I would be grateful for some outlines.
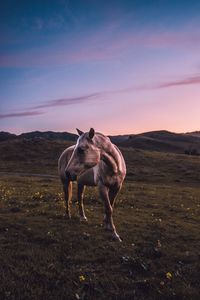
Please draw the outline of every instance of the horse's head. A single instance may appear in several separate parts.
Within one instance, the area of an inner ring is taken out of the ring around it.
[[[95,132],[93,128],[91,128],[90,131],[85,133],[77,129],[79,136],[77,143],[70,159],[66,168],[65,173],[66,171],[66,175],[71,181],[76,180],[77,176],[84,172],[86,170],[90,168],[95,166],[100,160],[100,150],[95,144],[94,140]]]

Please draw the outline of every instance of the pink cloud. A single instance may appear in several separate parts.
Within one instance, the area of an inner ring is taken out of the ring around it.
[[[159,89],[168,88],[178,86],[184,86],[189,85],[200,84],[200,75],[194,75],[189,77],[172,81],[168,81],[154,84],[155,83],[138,86],[129,87],[117,90],[111,90],[103,91],[75,97],[73,97],[58,99],[50,100],[28,109],[37,109],[55,107],[73,105],[90,102],[93,101],[98,101],[99,99],[103,99],[105,96],[115,94],[127,93],[131,93],[137,91],[141,91]]]
[[[156,86],[155,88],[166,88],[175,86],[186,85],[200,84],[200,75],[195,75],[197,76],[194,76],[183,79],[173,81],[164,83],[160,83],[162,84]]]
[[[163,82],[154,84],[154,83],[147,85],[149,84],[138,86],[125,88],[120,90],[113,91],[113,93],[117,93],[119,92],[121,93],[126,92],[130,92],[146,90],[160,89],[164,88],[168,88],[178,86],[191,85],[200,84],[200,75],[197,74],[190,77],[179,79],[176,80]]]
[[[14,113],[0,114],[0,119],[9,118],[22,117],[35,116],[45,114],[45,112],[38,111],[34,109],[57,107],[80,104],[83,103],[87,103],[95,101],[103,100],[107,95],[127,93],[131,93],[135,91],[141,91],[159,89],[168,88],[178,86],[184,86],[189,85],[200,84],[200,75],[194,75],[189,77],[172,81],[168,81],[160,83],[138,86],[129,87],[122,89],[117,90],[103,91],[75,97],[64,98],[51,100],[42,103],[36,106],[31,107],[27,108],[30,110]],[[29,111],[33,109],[35,111]]]
[[[12,113],[0,114],[0,119],[8,118],[23,117],[35,116],[39,115],[44,114],[44,112],[36,111],[25,111],[17,113]]]
[[[70,105],[78,104],[90,101],[98,98],[104,94],[103,92],[96,92],[98,93],[87,94],[89,95],[84,95],[76,97],[66,98],[52,100],[48,101],[36,106],[32,107],[33,109],[37,109],[49,107],[63,106]]]
[[[68,54],[66,50],[60,51],[54,51],[50,54],[49,49],[45,51],[44,50],[39,53],[32,53],[26,52],[28,53],[10,54],[0,55],[0,67],[6,67],[10,68],[15,67],[21,68],[26,67],[41,67],[41,66],[45,67],[51,65],[51,66],[67,64],[86,62],[93,61],[98,61],[111,59],[115,56],[110,53],[94,50],[88,49],[76,51]]]
[[[194,49],[196,52],[200,47],[200,34],[197,32],[186,31],[178,32],[159,32],[145,31],[137,33],[133,32],[124,32],[118,33],[114,30],[117,26],[115,23],[114,27],[109,25],[107,29],[104,28],[81,37],[74,37],[71,41],[70,47],[65,38],[55,41],[53,45],[48,45],[48,47],[41,47],[24,50],[15,54],[4,54],[0,55],[0,67],[20,67],[39,66],[58,65],[75,63],[106,60],[120,58],[126,52],[138,47],[151,48],[171,48]]]

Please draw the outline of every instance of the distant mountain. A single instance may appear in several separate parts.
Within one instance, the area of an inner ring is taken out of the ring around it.
[[[200,138],[200,131],[193,131],[195,132],[191,132],[185,133],[188,135],[198,137]]]
[[[118,135],[114,136],[109,136],[110,139],[113,143],[118,144],[125,141],[129,138],[130,135]]]
[[[179,134],[163,130],[159,131],[155,131],[147,132],[139,134],[135,134],[110,136],[111,141],[117,145],[121,147],[127,147],[146,150],[164,152],[193,154],[197,155],[198,153],[200,156],[200,131],[189,133],[184,134],[184,133]],[[18,140],[31,141],[45,140],[54,141],[58,140],[63,141],[75,142],[78,136],[76,134],[65,132],[59,132],[47,131],[45,132],[35,131],[18,135],[12,134],[5,132],[0,132],[0,142],[16,139]]]
[[[77,135],[72,133],[64,132],[58,132],[48,131],[44,132],[36,131],[25,133],[18,135],[17,135],[2,131],[1,133],[0,131],[0,142],[3,141],[14,139],[23,139],[34,140],[38,139],[55,140],[74,141],[78,140],[77,139]]]
[[[8,140],[15,139],[17,136],[18,135],[12,134],[8,132],[1,131],[0,134],[0,142]]]
[[[200,153],[200,139],[199,137],[186,134],[180,134],[174,133],[167,131],[164,130],[160,131],[155,131],[134,135],[130,135],[124,140],[119,139],[119,140],[115,139],[115,143],[123,147],[128,147],[141,149],[146,150],[166,152],[181,153]]]
[[[56,140],[74,141],[78,140],[77,139],[77,135],[72,133],[64,132],[56,132],[50,131],[42,132],[38,131],[34,131],[32,132],[24,133],[18,136],[19,138],[30,139],[39,139]]]

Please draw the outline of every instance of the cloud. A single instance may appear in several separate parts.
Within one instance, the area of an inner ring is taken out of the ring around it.
[[[80,50],[75,50],[71,52],[67,49],[62,50],[56,49],[53,51],[44,48],[42,49],[37,49],[29,51],[22,51],[17,54],[1,54],[0,59],[0,68],[10,68],[17,67],[15,68],[37,67],[41,67],[56,66],[74,64],[86,62],[100,61],[104,61],[112,59],[116,56],[109,52],[105,51],[101,51],[97,49],[87,49],[87,48]]]
[[[51,107],[63,106],[70,105],[78,104],[86,102],[100,98],[104,93],[105,92],[96,92],[98,93],[94,93],[80,96],[76,97],[72,97],[66,98],[56,99],[48,101],[36,106],[32,107],[32,109],[37,109]]]
[[[9,54],[9,51],[2,52],[0,58],[0,67],[42,67],[49,66],[74,64],[88,62],[112,60],[113,59],[118,59],[125,55],[134,49],[138,49],[142,48],[151,49],[175,48],[199,52],[200,46],[200,38],[199,33],[195,30],[192,32],[186,28],[179,32],[159,31],[148,29],[138,32],[124,30],[120,23],[113,25],[111,21],[105,26],[87,31],[83,34],[75,33],[71,35],[67,33],[54,38],[52,43],[48,38],[46,44],[40,38],[36,41],[34,41],[35,45],[28,43],[32,46],[23,45],[25,47],[19,48],[14,54],[13,49]],[[52,25],[44,25],[44,21],[40,18],[34,18],[34,26],[39,29],[45,26],[54,26]],[[55,20],[55,24],[62,24],[62,16],[56,16]],[[117,25],[121,30],[116,31]]]
[[[131,93],[137,91],[141,91],[158,89],[169,88],[179,86],[189,85],[200,84],[200,75],[193,75],[193,76],[186,78],[176,80],[172,81],[168,81],[160,83],[155,83],[137,86],[134,86],[121,89],[103,91],[74,97],[65,98],[50,100],[42,103],[36,106],[34,106],[30,109],[36,109],[47,108],[64,106],[81,104],[82,103],[87,103],[93,101],[97,101],[104,98],[106,96],[114,94]]]
[[[25,111],[21,112],[15,113],[10,113],[0,114],[0,119],[8,118],[23,117],[37,116],[38,115],[44,114],[44,112],[36,111]]]
[[[155,89],[158,88],[167,88],[175,86],[187,85],[200,84],[200,75],[195,75],[197,76],[194,76],[183,79],[172,81],[167,82],[159,84],[154,87]]]
[[[106,92],[96,92],[98,93],[93,93],[76,97],[72,97],[59,99],[50,100],[42,103],[36,106],[31,107],[27,108],[30,110],[14,113],[10,113],[0,114],[0,119],[10,118],[21,117],[28,117],[40,115],[47,113],[45,112],[44,112],[36,110],[35,109],[47,108],[64,106],[84,103],[87,102],[94,100],[97,100],[102,96],[106,94]]]
[[[105,96],[112,95],[116,94],[131,93],[138,91],[153,90],[159,89],[168,88],[179,86],[185,86],[189,85],[200,84],[200,75],[197,74],[189,77],[176,80],[153,84],[149,84],[138,86],[134,86],[121,89],[103,91],[79,96],[75,97],[69,97],[51,100],[42,103],[32,107],[27,108],[30,110],[14,113],[0,114],[0,119],[9,118],[35,116],[40,115],[46,113],[37,109],[47,108],[58,107],[88,103],[101,100],[101,101],[105,100]]]
[[[169,88],[178,86],[182,86],[191,85],[200,84],[200,75],[197,74],[190,77],[169,81],[159,83],[155,83],[142,85],[129,87],[118,90],[115,90],[107,92],[108,93],[125,93],[137,91],[141,91],[158,89]]]

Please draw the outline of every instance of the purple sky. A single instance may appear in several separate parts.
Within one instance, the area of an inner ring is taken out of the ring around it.
[[[88,130],[90,126],[106,134],[138,133],[139,132],[164,129],[177,132],[200,130],[200,24],[200,1],[172,1],[168,0],[152,1],[87,0],[29,1],[7,1],[0,3],[0,34],[1,38],[0,57],[0,130],[18,133],[36,130],[75,131],[76,126],[82,130]]]

